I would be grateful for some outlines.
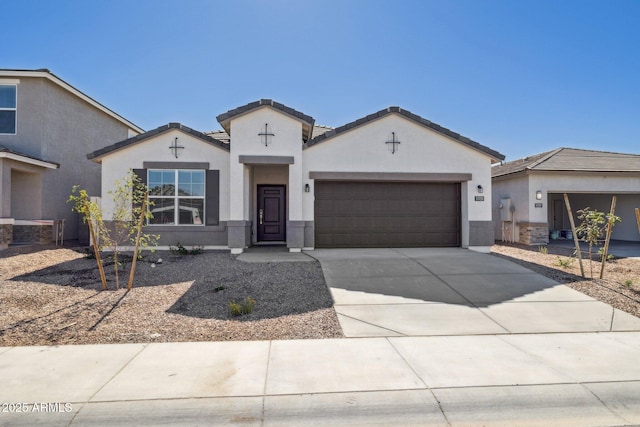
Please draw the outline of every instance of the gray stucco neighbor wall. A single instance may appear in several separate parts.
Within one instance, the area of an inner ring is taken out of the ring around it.
[[[494,230],[492,221],[469,221],[469,246],[490,246],[494,244]]]
[[[47,169],[42,176],[41,206],[40,211],[30,212],[29,217],[15,219],[65,219],[65,240],[78,238],[88,242],[88,232],[76,214],[72,213],[70,205],[66,203],[73,185],[79,185],[86,189],[91,196],[99,196],[101,191],[100,183],[101,175],[100,165],[86,159],[86,154],[112,143],[127,139],[129,128],[124,124],[43,77],[21,77],[17,89],[17,135],[0,135],[0,145],[31,156],[60,164],[59,169]]]

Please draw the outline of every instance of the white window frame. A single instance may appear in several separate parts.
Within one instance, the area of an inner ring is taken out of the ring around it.
[[[198,227],[206,225],[205,223],[206,197],[206,171],[201,169],[170,169],[155,168],[147,170],[147,183],[149,183],[150,172],[173,172],[174,176],[174,184],[175,194],[171,196],[163,196],[149,195],[149,200],[158,199],[174,199],[174,218],[175,222],[167,224],[149,222],[152,220],[147,220],[147,225],[156,226],[193,226]],[[203,175],[203,182],[204,190],[202,196],[179,196],[179,172],[201,172]],[[179,203],[180,199],[199,199],[203,200],[203,207],[202,212],[199,212],[200,224],[190,223],[183,224],[179,223],[180,215]]]
[[[0,79],[0,86],[13,86],[15,89],[15,106],[11,108],[12,107],[0,107],[0,111],[15,111],[14,124],[14,132],[10,133],[0,132],[0,135],[17,135],[18,123],[17,125],[18,117],[17,111],[18,103],[18,81],[14,80],[9,81]]]

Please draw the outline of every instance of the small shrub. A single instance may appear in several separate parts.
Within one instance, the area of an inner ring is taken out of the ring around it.
[[[560,257],[558,257],[558,259],[557,263],[560,267],[564,268],[568,268],[574,261],[576,259],[572,258],[568,258],[564,259]]]
[[[540,245],[538,248],[539,253],[546,255],[548,254],[548,247],[546,246]]]
[[[96,259],[96,257],[94,249],[91,247],[87,247],[83,250],[86,259]]]
[[[203,251],[203,247],[201,246],[195,246],[190,250],[186,248],[179,242],[177,242],[176,246],[170,246],[169,250],[171,254],[179,256],[192,255],[197,255],[202,253]]]
[[[604,254],[604,247],[601,247],[598,251],[598,256],[599,254],[601,261]],[[612,254],[607,254],[606,260],[609,261],[613,261],[615,258],[616,257]]]
[[[229,303],[229,309],[230,313],[234,316],[238,316],[245,315],[251,313],[254,309],[257,301],[247,296],[244,301],[240,303],[238,303],[234,300]]]
[[[203,246],[195,246],[189,251],[189,255],[197,255],[202,253],[203,251]]]
[[[176,255],[183,256],[188,254],[188,250],[179,242],[177,242],[176,246],[171,246],[170,245],[169,250],[172,255]]]
[[[633,280],[631,279],[627,279],[621,284],[626,288],[631,288],[633,284]]]

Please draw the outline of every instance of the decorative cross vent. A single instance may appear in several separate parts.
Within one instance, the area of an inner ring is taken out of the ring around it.
[[[396,135],[395,132],[392,132],[392,135],[391,140],[384,142],[387,144],[391,144],[391,153],[394,154],[397,150],[397,145],[401,144],[399,143],[401,142],[396,139]]]
[[[268,123],[265,123],[264,127],[264,131],[259,133],[258,135],[263,138],[264,145],[267,147],[271,140],[270,136],[271,137],[276,135],[270,131],[269,128]]]
[[[186,148],[183,146],[179,146],[178,143],[178,139],[176,136],[174,140],[172,143],[169,148],[172,150],[175,157],[176,158],[178,158],[178,149],[182,149]]]

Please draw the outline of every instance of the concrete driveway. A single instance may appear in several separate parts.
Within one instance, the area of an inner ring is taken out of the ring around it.
[[[543,333],[582,332],[640,331],[640,319],[630,315],[516,264],[497,257],[460,248],[413,248],[409,249],[322,249],[308,253],[319,260],[335,301],[335,308],[346,337],[374,337]]]

